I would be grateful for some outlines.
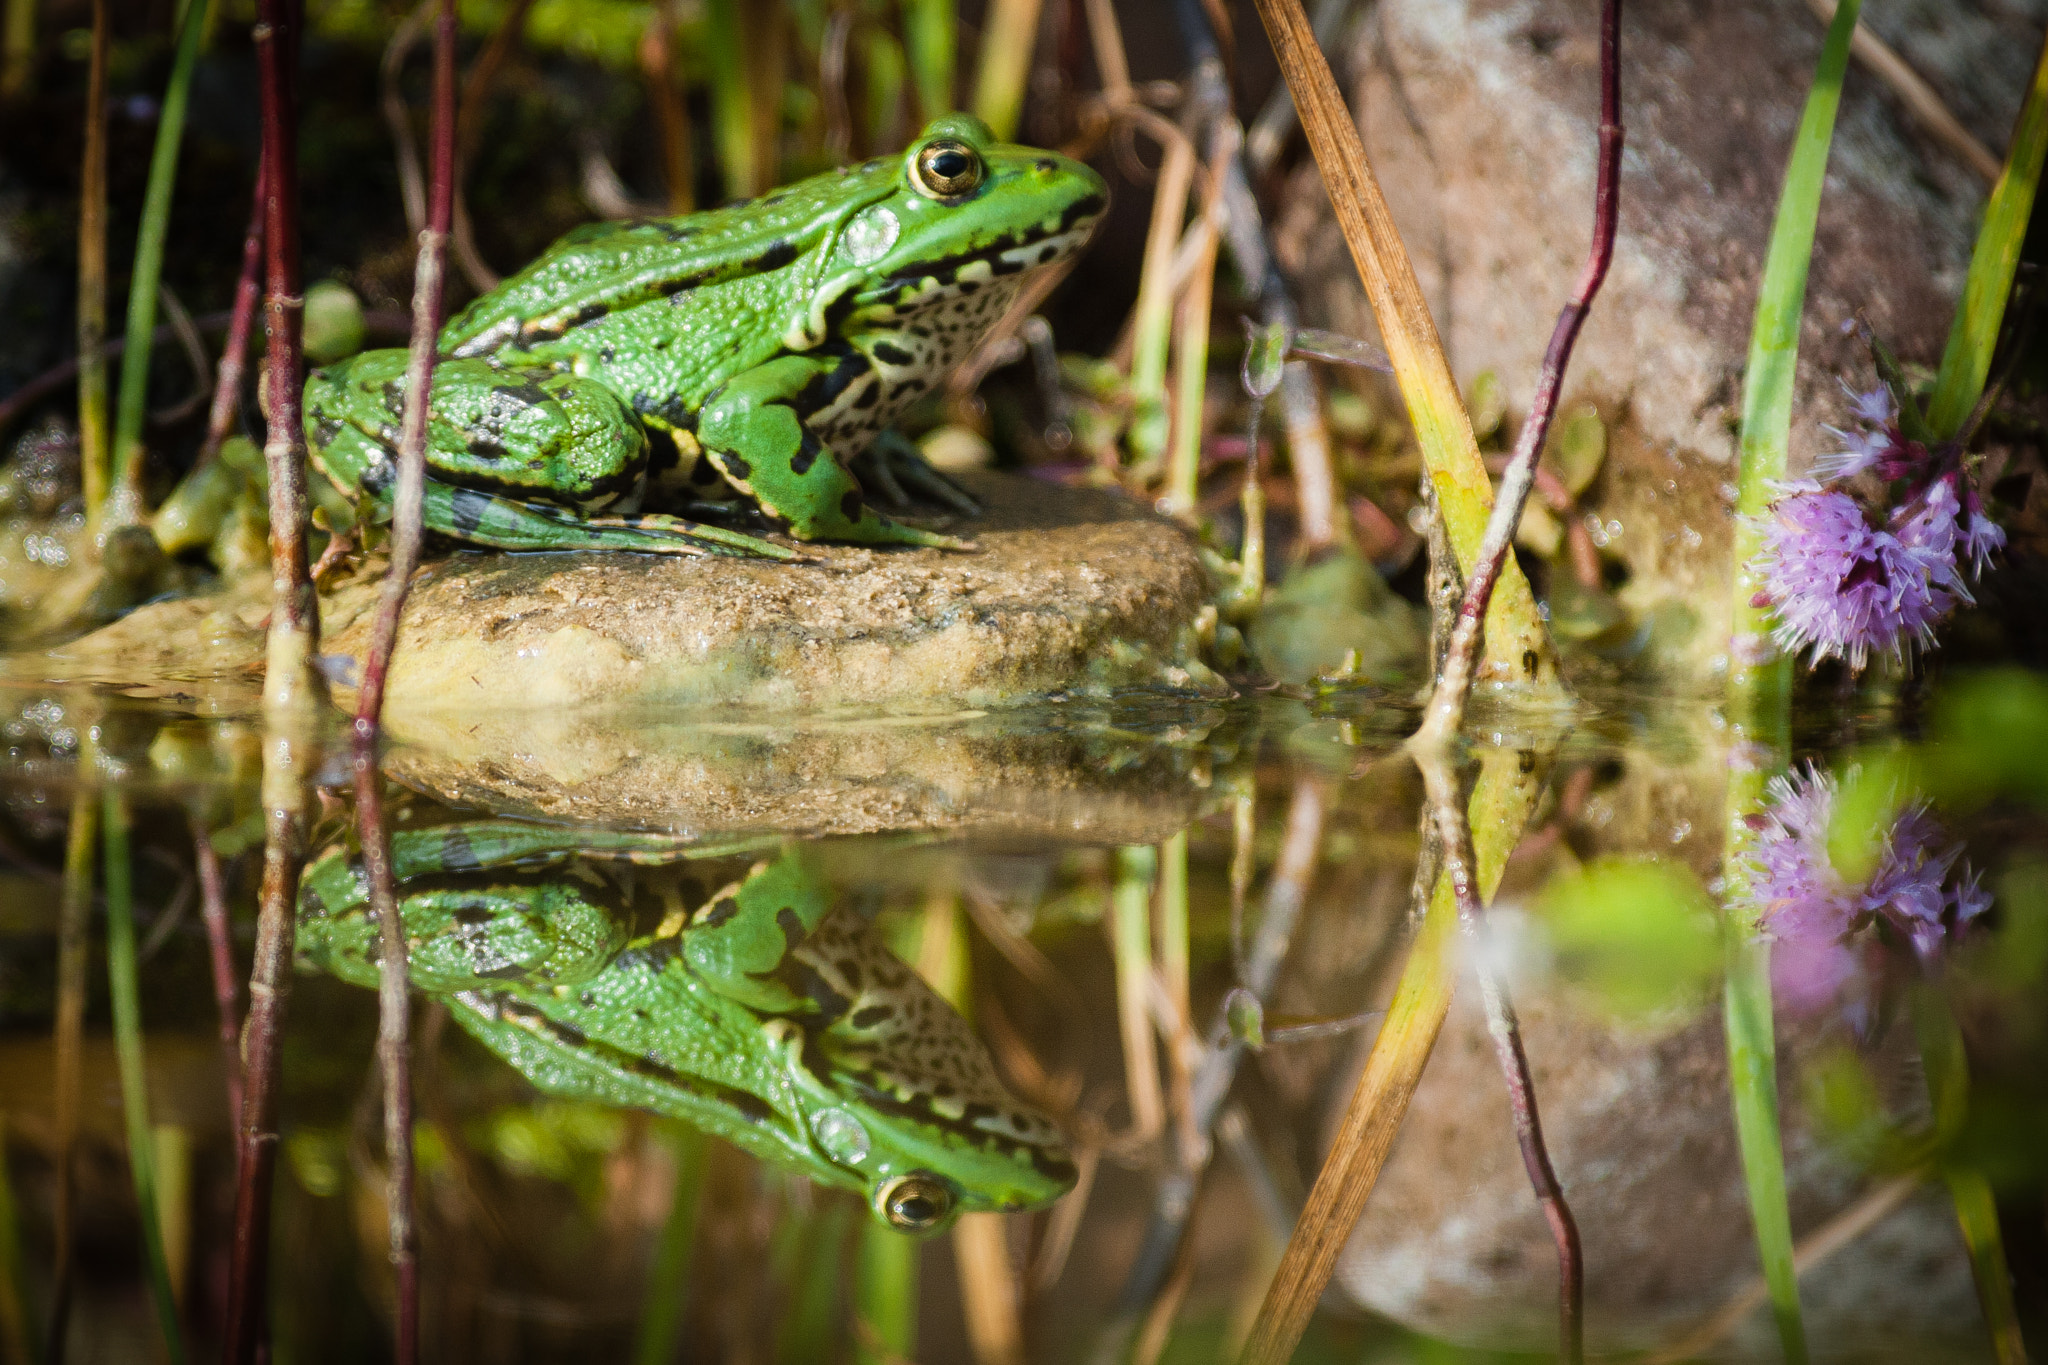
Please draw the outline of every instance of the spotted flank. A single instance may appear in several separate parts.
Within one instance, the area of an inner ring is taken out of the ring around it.
[[[805,1064],[826,1068],[825,1082],[856,1086],[870,1104],[930,1126],[993,1157],[1030,1163],[1048,1182],[1071,1183],[1076,1172],[1059,1130],[1042,1113],[1018,1103],[1000,1080],[987,1049],[962,1018],[906,964],[875,942],[853,912],[839,909],[790,954],[823,1016],[823,1028],[815,1024]]]

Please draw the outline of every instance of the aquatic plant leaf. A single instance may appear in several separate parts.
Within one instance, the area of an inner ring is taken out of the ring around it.
[[[2044,46],[2015,129],[2004,170],[1992,192],[1976,242],[1963,293],[1929,403],[1928,423],[1942,438],[1956,437],[1984,390],[2028,226],[2048,144],[2048,44]]]
[[[1597,477],[1607,452],[1607,430],[1597,408],[1590,404],[1581,404],[1561,417],[1552,432],[1545,455],[1546,460],[1574,498],[1582,496]]]
[[[1721,955],[1712,904],[1690,870],[1677,863],[1656,858],[1610,857],[1552,878],[1539,897],[1537,910],[1549,934],[1560,975],[1588,990],[1610,1013],[1636,1017],[1700,997],[1718,973]]]
[[[1481,372],[1473,379],[1467,400],[1475,438],[1481,442],[1489,441],[1500,429],[1506,413],[1506,395],[1497,372],[1490,368]]]

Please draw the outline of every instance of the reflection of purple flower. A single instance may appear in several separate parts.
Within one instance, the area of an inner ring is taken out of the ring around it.
[[[1967,868],[1950,881],[1961,853],[1922,801],[1906,805],[1884,836],[1869,877],[1850,883],[1835,869],[1826,847],[1837,789],[1831,776],[1809,769],[1771,782],[1769,809],[1751,822],[1756,830],[1749,895],[1764,931],[1773,942],[1773,981],[1780,1001],[1793,1011],[1812,1012],[1840,999],[1859,1020],[1866,1018],[1873,979],[1885,966],[1884,944],[1904,943],[1923,967],[1934,966],[1947,942],[1987,909],[1991,899]]]
[[[1954,605],[1949,587],[1961,587],[1954,568],[1953,518],[1944,544],[1938,517],[1909,518],[1897,534],[1871,526],[1857,503],[1847,495],[1810,483],[1793,485],[1773,507],[1773,519],[1764,527],[1764,547],[1758,565],[1764,579],[1763,596],[1777,608],[1775,638],[1788,653],[1811,649],[1813,661],[1838,656],[1860,671],[1872,650],[1899,654],[1908,638],[1931,643],[1933,624]]]

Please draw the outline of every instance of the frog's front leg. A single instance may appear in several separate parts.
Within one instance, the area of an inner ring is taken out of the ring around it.
[[[809,426],[807,419],[847,387],[849,371],[866,363],[856,355],[798,355],[784,356],[740,374],[713,392],[700,413],[696,439],[727,479],[758,502],[763,511],[788,523],[792,535],[804,540],[827,539],[971,549],[968,541],[911,527],[878,514],[866,505],[859,483]]]

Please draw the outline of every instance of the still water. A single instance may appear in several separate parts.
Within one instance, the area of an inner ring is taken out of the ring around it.
[[[1417,923],[1422,783],[1399,745],[1415,714],[1379,692],[1262,693],[1219,704],[1151,695],[1048,703],[1014,713],[778,720],[544,713],[393,715],[386,764],[411,956],[423,1357],[434,1361],[1226,1360],[1250,1324],[1386,1011]],[[1555,1352],[1558,1275],[1550,1235],[1526,1178],[1472,974],[1479,962],[1517,1004],[1550,1153],[1583,1237],[1588,1346],[1596,1356],[1778,1359],[1732,1118],[1722,999],[1721,857],[1732,746],[1714,705],[1691,698],[1591,696],[1567,713],[1477,716],[1464,774],[1522,791],[1521,831],[1398,1139],[1297,1360],[1436,1362]],[[2043,1282],[2048,826],[2024,798],[1994,793],[1937,817],[1992,903],[1906,972],[1879,910],[1838,982],[1788,981],[1776,1021],[1782,1142],[1807,1335],[1821,1360],[1992,1360],[1992,1349],[1947,1176],[1962,1169],[1992,1191],[2024,1323],[2037,1331]],[[53,1294],[59,1212],[53,1040],[67,835],[75,811],[128,812],[155,1200],[185,1338],[202,1359],[219,1349],[235,1198],[226,1063],[196,839],[213,851],[244,1008],[262,856],[262,722],[241,690],[127,694],[17,682],[6,687],[0,895],[0,1099],[6,1143],[0,1359],[39,1349]],[[271,1272],[273,1361],[382,1359],[392,1311],[374,957],[352,846],[351,776],[338,725],[314,771],[317,797],[287,1016]],[[109,1006],[103,895],[88,914],[68,1360],[145,1361],[160,1353],[144,1275]],[[1897,750],[1900,716],[1837,714],[1797,751],[1839,771]],[[1929,1101],[1928,990],[1961,1041],[1968,1079],[1950,1111]],[[1159,1252],[1179,1192],[1193,1191],[1186,1239]]]

